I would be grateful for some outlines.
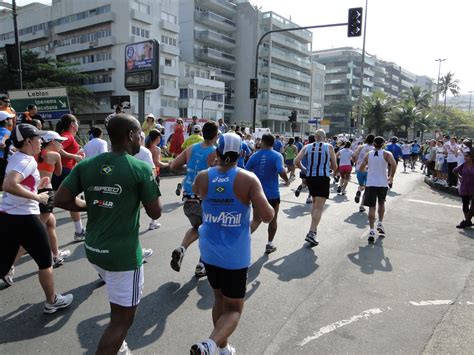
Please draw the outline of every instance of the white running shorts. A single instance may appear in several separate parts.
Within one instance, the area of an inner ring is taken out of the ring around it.
[[[117,272],[104,270],[98,266],[93,264],[94,268],[96,269],[100,276],[106,284],[109,302],[125,307],[132,307],[138,305],[142,295],[144,282],[143,265],[134,270],[128,271],[121,271]]]

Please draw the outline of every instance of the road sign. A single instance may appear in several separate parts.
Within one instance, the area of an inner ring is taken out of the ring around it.
[[[19,114],[26,110],[28,105],[33,104],[37,106],[40,115],[46,120],[54,120],[59,119],[62,115],[70,113],[69,103],[66,88],[47,88],[43,89],[37,89],[25,90],[9,91],[9,98],[10,96],[12,106]]]

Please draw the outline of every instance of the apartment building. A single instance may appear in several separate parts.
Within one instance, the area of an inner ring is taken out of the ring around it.
[[[237,1],[231,0],[179,0],[179,22],[181,29],[180,41],[181,57],[182,61],[206,67],[213,71],[215,80],[224,82],[226,90],[232,93],[234,89],[234,82],[236,75],[235,68],[236,60],[235,55],[236,47],[235,34],[237,30],[235,19],[237,12]],[[232,102],[232,95],[225,96],[224,107],[224,113],[226,121],[231,122],[234,109]]]
[[[200,118],[210,119],[216,121],[224,117],[225,83],[214,79],[216,74],[214,70],[209,69],[208,67],[184,62],[180,62],[179,92],[179,116],[186,118],[196,116]]]
[[[326,68],[326,72],[324,88],[324,116],[331,121],[331,132],[349,132],[352,107],[357,104],[360,93],[361,78],[363,75],[363,95],[367,96],[376,91],[381,91],[394,98],[400,98],[402,93],[413,86],[418,85],[425,89],[429,90],[433,88],[433,82],[430,78],[415,75],[395,63],[382,60],[366,52],[364,70],[362,76],[362,50],[349,47],[344,47],[313,52],[313,61],[324,64]]]
[[[90,74],[84,85],[94,93],[96,104],[94,108],[80,113],[81,118],[99,120],[111,112],[110,97],[117,95],[131,95],[132,113],[138,113],[136,92],[128,92],[124,87],[124,49],[126,44],[152,39],[160,40],[160,70],[161,88],[145,93],[145,111],[166,117],[178,117],[179,113],[178,106],[179,44],[178,3],[173,0],[152,1],[148,0],[53,0],[51,5],[32,3],[18,9],[19,38],[23,47],[37,52],[41,55],[63,59],[75,64],[78,71]],[[8,43],[14,43],[13,27],[10,13],[4,11],[0,16],[0,50]]]

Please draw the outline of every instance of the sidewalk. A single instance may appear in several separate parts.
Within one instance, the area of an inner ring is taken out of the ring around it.
[[[458,189],[454,187],[443,186],[443,185],[437,183],[432,181],[429,177],[425,177],[424,180],[424,182],[434,189],[448,193],[455,196],[459,196]]]

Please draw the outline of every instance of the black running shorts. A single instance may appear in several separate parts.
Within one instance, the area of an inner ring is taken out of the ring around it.
[[[40,193],[47,192],[49,196],[47,203],[45,204],[40,203],[39,206],[41,214],[42,213],[52,213],[54,208],[54,201],[53,203],[54,197],[54,192],[52,188],[47,188],[43,189],[39,189],[38,191],[38,195]]]
[[[306,183],[308,187],[310,195],[313,197],[320,197],[328,199],[329,198],[330,186],[330,178],[325,176],[319,176],[315,177],[311,176],[307,176],[306,179]]]
[[[49,268],[52,264],[52,257],[51,250],[46,230],[44,225],[37,215],[12,215],[4,213],[0,213],[0,230],[4,231],[2,233],[0,253],[0,276],[6,275],[12,266],[20,246],[22,246],[30,255],[34,259],[40,270]]]
[[[367,186],[365,189],[363,204],[368,207],[375,207],[378,200],[379,203],[384,203],[385,201],[388,190],[388,187],[379,187]]]
[[[206,274],[209,282],[212,288],[216,290],[220,290],[225,297],[239,299],[245,297],[246,289],[247,278],[248,268],[233,270],[221,268],[210,264],[204,263],[206,270]]]

